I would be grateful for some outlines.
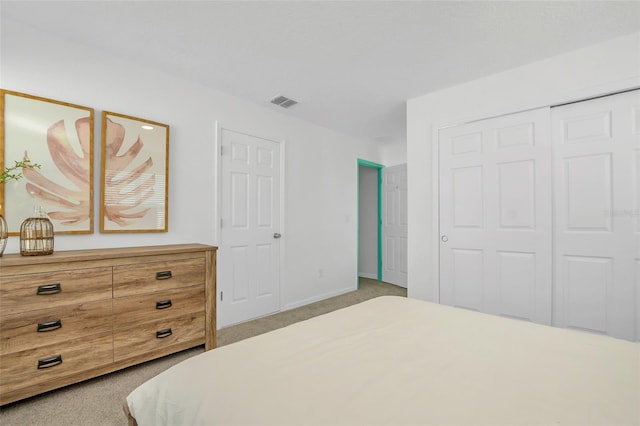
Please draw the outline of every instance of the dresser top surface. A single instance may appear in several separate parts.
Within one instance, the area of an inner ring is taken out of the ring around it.
[[[52,254],[39,256],[22,256],[19,254],[5,254],[0,257],[0,267],[19,266],[56,263],[63,262],[86,261],[100,259],[140,256],[163,255],[217,250],[217,247],[203,244],[173,244],[167,245],[109,248],[77,250],[61,251],[57,251]]]

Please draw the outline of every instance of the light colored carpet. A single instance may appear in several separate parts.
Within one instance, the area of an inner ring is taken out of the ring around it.
[[[126,425],[126,418],[122,410],[122,405],[127,395],[140,384],[177,363],[200,353],[205,349],[201,346],[103,376],[0,407],[0,425],[73,426]],[[391,295],[406,296],[406,289],[389,284],[361,278],[358,290],[298,308],[219,330],[217,340],[218,347],[279,328],[319,315],[382,295]]]

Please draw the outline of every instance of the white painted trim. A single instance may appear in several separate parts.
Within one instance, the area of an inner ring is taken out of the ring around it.
[[[215,223],[213,240],[215,246],[220,247],[221,231],[220,223],[221,213],[220,209],[221,203],[221,160],[220,156],[221,144],[221,128],[217,119],[214,122],[214,163],[216,166],[216,172],[214,176],[215,181],[213,186],[216,192],[215,201],[215,205],[213,211]],[[221,288],[216,279],[216,288],[215,301],[217,306],[220,299]],[[216,325],[219,330],[221,322],[218,317],[217,310],[216,308]],[[216,260],[216,269],[217,269],[218,260]],[[216,276],[218,274],[216,270]]]
[[[440,228],[439,205],[440,201],[439,186],[439,128],[432,129],[432,154],[432,192],[434,200],[433,205],[433,215],[432,230],[434,230],[434,237],[432,243],[433,250],[432,263],[432,279],[435,284],[434,289],[430,301],[440,303],[440,258],[439,254],[440,242]]]
[[[317,302],[333,297],[342,295],[351,292],[355,291],[356,289],[352,287],[349,287],[344,289],[322,294],[314,297],[302,300],[297,301],[293,303],[285,305],[282,310],[283,311],[289,310],[304,306],[312,303]]]
[[[409,286],[400,284],[392,283],[387,283],[387,284],[395,286],[401,288],[408,289],[408,287]]]
[[[377,275],[375,274],[366,273],[362,272],[359,272],[357,277],[364,278],[377,280]]]
[[[221,129],[217,120],[214,120],[214,147],[215,151],[214,156],[214,163],[216,166],[216,172],[214,178],[215,179],[214,186],[216,192],[214,212],[214,218],[215,222],[213,241],[216,246],[220,246],[220,239],[221,235],[220,224],[221,210],[220,212],[221,198],[221,188],[220,184],[221,162],[220,154],[221,144]]]
[[[285,224],[285,178],[285,158],[286,140],[284,139],[279,142],[280,144],[280,217],[280,233],[284,237],[280,239],[280,262],[279,266],[280,270],[279,274],[280,278],[280,292],[279,311],[282,311],[285,304],[285,295],[286,281],[284,272],[285,270],[285,262],[287,234]]]

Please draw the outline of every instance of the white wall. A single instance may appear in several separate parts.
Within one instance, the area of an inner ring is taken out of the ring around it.
[[[439,301],[438,281],[436,276],[438,261],[437,204],[437,161],[436,145],[438,128],[462,123],[469,120],[504,114],[530,108],[551,105],[623,89],[640,86],[640,32],[572,52],[547,59],[410,100],[407,105],[407,146],[409,193],[409,264],[408,268],[409,296],[432,301]]]
[[[359,244],[358,248],[359,252],[359,276],[367,278],[377,279],[378,271],[378,169],[363,166],[359,166]]]
[[[406,141],[393,141],[395,142],[384,143],[380,145],[381,156],[385,161],[384,165],[387,167],[403,164],[407,162],[407,146]]]
[[[2,60],[0,67],[0,84],[2,88],[95,108],[94,180],[95,233],[90,235],[57,235],[55,241],[56,250],[198,242],[217,245],[218,241],[217,218],[217,178],[216,121],[222,127],[274,140],[286,140],[285,181],[285,228],[282,233],[284,246],[283,306],[289,308],[355,289],[357,284],[357,159],[362,158],[383,163],[380,152],[375,144],[351,138],[282,114],[269,106],[262,107],[138,64],[36,31],[22,24],[3,19],[1,28]],[[169,232],[140,234],[99,234],[100,116],[102,109],[165,123],[171,125],[169,201]],[[19,252],[18,237],[11,237],[6,253]]]

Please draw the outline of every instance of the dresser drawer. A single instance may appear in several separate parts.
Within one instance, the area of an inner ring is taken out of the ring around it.
[[[202,257],[179,260],[136,264],[121,265],[114,267],[113,276],[113,286],[114,298],[154,292],[183,287],[192,286],[197,284],[204,285],[205,281],[205,261]]]
[[[21,312],[108,299],[112,298],[112,267],[93,268],[32,274],[0,276],[0,311],[3,316]]]
[[[204,304],[205,290],[203,285],[197,285],[195,286],[136,296],[117,298],[113,301],[114,311],[114,328],[127,328],[134,324],[139,324],[144,322],[160,320],[192,313],[204,312]]]
[[[119,329],[114,331],[114,357],[116,362],[129,358],[141,355],[149,355],[149,360],[162,354],[169,353],[168,349],[179,350],[173,347],[187,348],[204,343],[204,332],[205,328],[204,319],[204,311],[171,319],[164,319],[133,326],[127,329]]]
[[[61,343],[0,356],[0,393],[10,392],[16,389],[23,388],[46,382],[48,385],[56,380],[79,372],[106,365],[113,362],[113,345],[111,332],[103,334]]]
[[[0,322],[0,353],[6,354],[53,344],[65,342],[85,336],[112,331],[112,300],[107,300],[75,305],[68,305],[60,307],[26,312],[18,314],[3,316]]]
[[[216,339],[215,311],[216,279],[216,247],[200,244],[169,245],[59,251],[47,256],[20,256],[19,252],[0,255],[0,406],[104,374],[204,344],[207,350],[215,348]]]

